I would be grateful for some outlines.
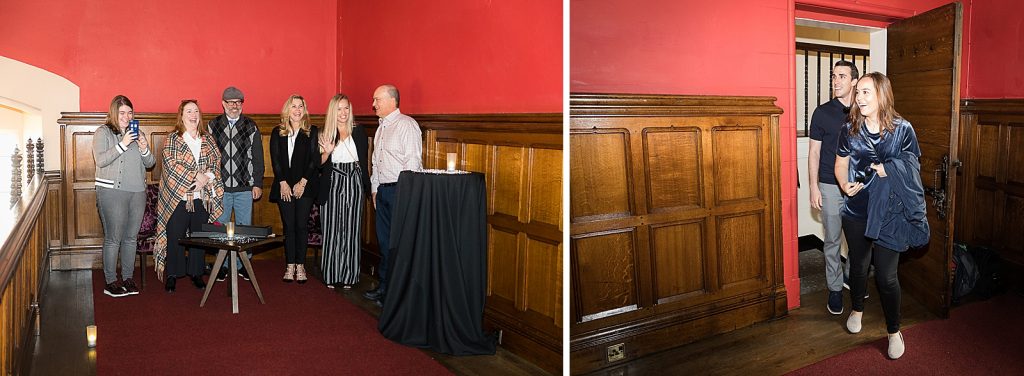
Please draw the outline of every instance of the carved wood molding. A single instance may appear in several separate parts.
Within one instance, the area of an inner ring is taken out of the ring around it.
[[[750,97],[728,96],[664,95],[636,94],[573,93],[571,93],[570,98],[570,116],[574,118],[595,117],[678,116],[752,115],[782,114],[783,110],[775,105],[776,97],[758,96]]]
[[[962,100],[960,109],[962,113],[991,114],[1024,114],[1024,99],[1007,99],[966,99]]]
[[[34,229],[34,225],[42,210],[46,192],[46,180],[42,177],[37,176],[26,188],[26,193],[5,215],[12,215],[14,219],[11,226],[5,226],[0,231],[7,232],[3,238],[3,243],[0,247],[0,293],[3,293],[20,261],[27,244],[30,240],[29,237]]]

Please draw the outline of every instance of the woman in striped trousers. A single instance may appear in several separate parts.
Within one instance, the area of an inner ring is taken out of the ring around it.
[[[321,261],[322,280],[330,289],[339,286],[348,289],[359,281],[361,244],[360,237],[363,219],[363,211],[370,188],[367,166],[368,138],[363,127],[354,125],[350,100],[343,94],[337,94],[331,99],[326,113],[324,131],[320,134],[319,144],[321,148],[321,176],[318,200],[321,215],[323,235],[323,255]]]

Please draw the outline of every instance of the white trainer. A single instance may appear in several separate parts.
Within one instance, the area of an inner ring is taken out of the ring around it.
[[[852,311],[847,321],[847,328],[849,332],[855,334],[861,332],[862,326],[861,321],[863,313],[861,312]]]
[[[889,344],[888,347],[888,354],[889,358],[894,360],[900,358],[904,354],[905,350],[905,344],[901,332],[896,332],[898,333],[888,335]]]

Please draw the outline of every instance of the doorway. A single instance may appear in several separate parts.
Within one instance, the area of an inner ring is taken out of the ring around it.
[[[884,71],[885,29],[797,18],[795,22],[796,50],[796,89],[797,161],[799,181],[797,197],[798,207],[798,258],[800,285],[800,295],[815,293],[825,294],[827,289],[825,277],[825,260],[822,249],[824,236],[820,210],[812,208],[809,201],[810,193],[808,186],[808,159],[810,119],[816,107],[831,100],[834,96],[831,79],[831,70],[837,61],[847,61],[853,63],[861,74],[872,71]],[[844,272],[849,270],[845,266],[846,245],[843,238],[841,248]],[[882,55],[881,59],[872,57]]]

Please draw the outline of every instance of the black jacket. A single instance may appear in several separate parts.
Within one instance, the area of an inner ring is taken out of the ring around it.
[[[269,145],[274,179],[270,195],[270,202],[277,202],[280,198],[280,181],[286,181],[292,187],[304,177],[307,181],[302,198],[316,198],[319,181],[319,147],[316,141],[319,135],[317,126],[311,126],[309,136],[300,132],[297,136],[290,166],[288,162],[288,143],[287,136],[281,136],[276,128],[272,131]]]
[[[363,126],[353,125],[352,137],[356,147],[359,166],[361,169],[361,177],[364,194],[364,199],[370,196],[371,192],[368,170],[368,137]],[[320,166],[321,177],[319,187],[319,193],[317,199],[318,204],[325,204],[330,195],[331,177],[331,168],[332,163],[329,156],[326,161]],[[336,137],[335,144],[339,142]]]

